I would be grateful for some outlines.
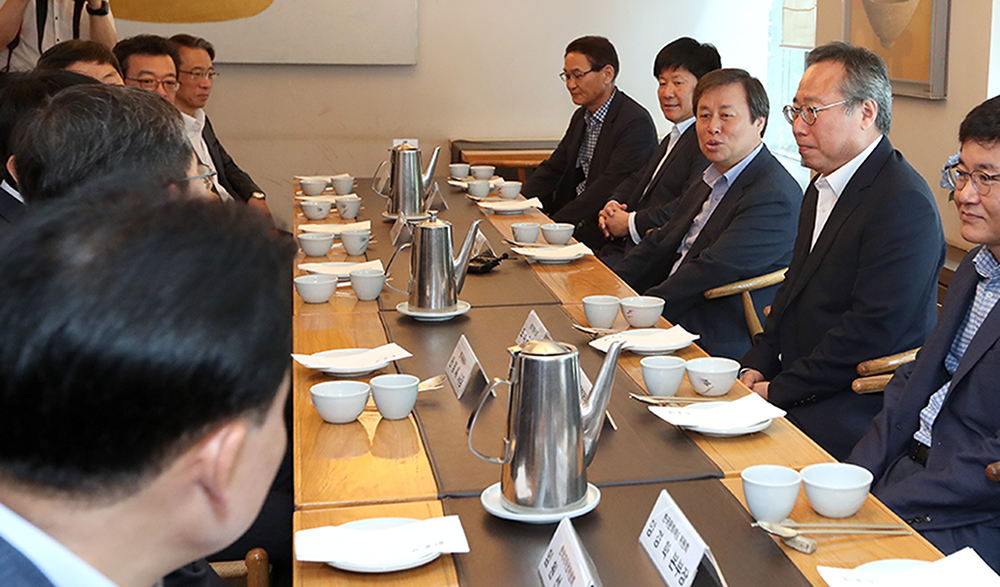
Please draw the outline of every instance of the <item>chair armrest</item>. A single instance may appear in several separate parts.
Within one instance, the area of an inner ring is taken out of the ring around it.
[[[876,375],[893,371],[900,366],[914,360],[919,349],[918,348],[885,357],[873,359],[860,363],[857,368],[857,373],[862,376]]]
[[[736,282],[711,289],[704,292],[705,299],[713,299],[755,290],[760,289],[781,283],[784,279],[787,268],[786,268],[764,275],[741,281]]]

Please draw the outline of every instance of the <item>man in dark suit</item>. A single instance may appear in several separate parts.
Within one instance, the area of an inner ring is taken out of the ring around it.
[[[234,541],[253,521],[283,456],[286,440],[283,413],[289,387],[287,352],[291,339],[286,281],[295,249],[289,241],[271,236],[265,222],[242,207],[222,206],[204,199],[173,198],[161,183],[127,172],[86,186],[60,201],[32,203],[36,208],[0,245],[0,585],[111,585],[142,587],[153,584],[167,572]],[[169,359],[164,359],[163,341],[169,341]],[[152,313],[147,301],[158,300]]]
[[[655,58],[653,73],[658,82],[658,100],[665,118],[673,124],[671,131],[643,167],[621,182],[597,217],[597,223],[605,238],[614,242],[603,242],[598,256],[609,265],[613,265],[651,229],[666,223],[662,208],[675,200],[681,195],[688,184],[700,181],[702,173],[709,163],[700,150],[694,126],[693,95],[695,87],[702,76],[721,67],[720,57],[714,46],[700,43],[690,37],[682,37],[663,47]]]
[[[577,228],[575,237],[591,246],[600,246],[605,241],[596,225],[597,215],[619,183],[641,167],[656,149],[656,133],[651,117],[645,108],[616,88],[614,83],[619,70],[618,57],[612,44],[605,37],[587,36],[575,40],[566,47],[564,69],[560,76],[565,82],[577,109],[564,136],[550,158],[546,160],[531,174],[522,191],[526,197],[539,197],[546,212],[556,221],[574,224]]]
[[[702,76],[694,93],[697,137],[703,154],[712,164],[704,172],[700,182],[691,186],[676,203],[669,222],[648,235],[613,268],[634,290],[665,299],[663,314],[667,319],[701,335],[699,344],[712,355],[740,357],[752,344],[739,297],[705,300],[703,292],[714,287],[781,269],[790,261],[802,193],[800,187],[761,142],[770,104],[762,84],[742,69],[721,69]],[[773,289],[756,291],[761,308],[773,298]]]
[[[868,50],[834,42],[811,51],[793,105],[784,107],[804,164],[818,173],[805,194],[790,268],[775,298],[772,310],[752,349],[741,360],[746,369],[741,381],[788,412],[788,418],[834,457],[844,460],[883,404],[880,394],[856,395],[850,388],[859,362],[921,346],[936,321],[937,278],[944,260],[945,244],[937,206],[924,179],[892,147],[887,137],[891,119],[891,89],[884,61]]]
[[[995,305],[1000,296],[1000,125],[1000,98],[991,98],[971,111],[960,126],[960,161],[950,170],[955,182],[954,200],[961,220],[961,234],[967,241],[981,245],[967,254],[950,283],[937,325],[919,352],[916,361],[900,368],[885,390],[884,407],[848,459],[868,469],[876,476],[872,492],[947,555],[970,545],[995,569],[1000,570],[1000,486],[984,476],[986,466],[1000,459],[1000,396],[996,393],[1000,374],[1000,312]]]
[[[190,139],[201,163],[217,173],[215,179],[219,193],[225,199],[235,199],[269,213],[263,191],[253,180],[249,174],[242,170],[224,148],[216,135],[213,127],[203,109],[209,98],[216,72],[213,66],[215,51],[211,43],[204,39],[185,34],[180,34],[169,38],[177,47],[180,59],[178,70],[178,87],[174,102],[183,115]]]

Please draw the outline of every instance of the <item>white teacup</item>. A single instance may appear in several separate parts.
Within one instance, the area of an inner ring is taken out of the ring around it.
[[[334,235],[331,233],[305,233],[298,236],[299,243],[305,255],[316,257],[325,256],[329,251],[334,241]]]
[[[468,182],[468,191],[471,196],[479,198],[483,198],[488,196],[490,191],[490,182],[486,180],[475,179]]]
[[[483,165],[474,165],[470,167],[470,171],[473,177],[477,179],[490,180],[495,172],[495,166]]]
[[[519,195],[522,187],[522,183],[515,181],[505,181],[500,186],[498,191],[502,199],[514,199]]]
[[[743,490],[749,511],[755,520],[771,523],[779,523],[786,519],[795,506],[799,494],[802,477],[799,472],[787,467],[772,465],[756,465],[743,470],[741,474]]]
[[[336,289],[338,281],[337,276],[323,275],[308,275],[294,278],[294,283],[297,291],[304,302],[314,304],[325,303],[329,301]]]
[[[384,286],[386,277],[384,271],[380,269],[358,269],[350,272],[350,280],[353,288],[359,300],[366,301],[374,300],[378,298]]]
[[[351,256],[362,255],[366,250],[370,241],[371,232],[370,229],[354,229],[350,230],[345,230],[340,233],[340,238],[343,244],[346,253]]]
[[[598,328],[611,328],[619,312],[620,301],[618,297],[607,295],[595,295],[584,297],[582,301],[587,320],[591,327]]]
[[[331,202],[309,201],[301,201],[300,206],[304,214],[308,219],[315,220],[321,220],[327,217],[331,209]]]
[[[376,405],[382,417],[391,420],[399,420],[407,417],[413,409],[418,393],[419,378],[413,375],[397,374],[375,376],[369,382]]]
[[[364,411],[369,394],[369,385],[361,381],[327,381],[312,386],[310,390],[313,403],[318,413],[325,421],[335,424],[343,424],[354,422]]]
[[[346,195],[336,197],[336,204],[338,212],[342,219],[352,219],[356,218],[359,212],[361,203],[361,198],[356,195]]]
[[[541,226],[542,235],[548,243],[559,246],[567,244],[572,237],[575,227],[573,224],[565,223],[549,223]]]
[[[449,173],[451,177],[462,180],[466,179],[470,173],[470,165],[466,163],[454,163],[449,165]]]
[[[621,305],[622,313],[631,327],[635,328],[647,328],[655,326],[661,316],[665,301],[654,296],[634,296],[621,299]]]
[[[697,393],[704,396],[719,396],[727,394],[735,383],[740,367],[740,363],[732,359],[720,357],[702,357],[687,361],[685,366],[689,381]]]
[[[329,184],[327,180],[316,178],[305,178],[298,181],[303,194],[310,196],[316,196],[322,194]]]
[[[539,224],[532,222],[520,222],[511,225],[512,230],[515,241],[523,243],[534,243],[536,242],[540,232],[540,228]]]
[[[684,377],[686,361],[680,357],[668,356],[652,356],[642,358],[640,362],[644,384],[651,395],[668,397],[676,394]]]
[[[331,183],[336,194],[343,195],[351,194],[353,191],[355,178],[348,175],[343,175],[339,176],[335,176],[331,178]]]

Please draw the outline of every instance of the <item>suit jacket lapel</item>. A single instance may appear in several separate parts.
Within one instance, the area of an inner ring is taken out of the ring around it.
[[[647,186],[652,186],[655,182],[652,181],[652,176],[669,145],[669,135],[661,141],[661,142],[651,158],[643,169],[643,172],[633,190],[627,203],[628,210],[635,210],[638,204],[645,198]],[[663,170],[667,165],[666,161],[657,176],[661,175]]]
[[[601,128],[591,161],[591,169],[596,165],[599,169],[604,163],[603,159],[605,151],[612,148],[609,143],[612,132],[605,132],[613,129],[616,118],[621,108],[624,95],[621,90],[617,90],[612,98],[603,122]],[[587,125],[583,124],[584,133]],[[583,135],[581,133],[581,144]]]
[[[1000,337],[1000,305],[996,305],[983,322],[968,346],[952,378],[952,390],[960,381],[978,362],[986,351],[993,346]],[[978,285],[978,273],[972,268],[975,278],[967,280],[967,284],[962,284],[963,289],[957,293],[964,294],[961,299],[968,299],[967,303],[958,305],[961,311],[956,311],[955,325],[951,330],[952,336],[948,338],[948,350],[957,333],[969,307],[974,300],[976,286]],[[969,291],[964,291],[965,287]]]
[[[637,203],[640,203],[651,192],[653,187],[659,182],[670,167],[679,156],[679,153],[688,148],[690,143],[697,141],[695,126],[693,123],[689,128],[682,133],[677,142],[654,177],[646,179],[642,186],[643,191],[641,192]],[[663,156],[663,152],[658,151],[656,161],[657,166]],[[669,135],[664,141],[663,149],[665,153],[666,148],[669,143]],[[647,192],[645,189],[647,185],[651,187]]]

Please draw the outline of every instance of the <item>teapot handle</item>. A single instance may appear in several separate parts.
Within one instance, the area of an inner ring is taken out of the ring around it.
[[[510,382],[496,377],[490,387],[483,391],[478,407],[471,416],[467,426],[467,433],[468,445],[471,451],[477,456],[485,461],[495,464],[502,465],[511,461],[511,441],[507,438],[504,439],[504,456],[500,458],[491,457],[484,455],[476,450],[473,446],[472,441],[472,432],[480,412],[488,398],[495,395],[494,388],[501,384],[510,386]]]
[[[389,198],[389,194],[385,194],[382,190],[385,188],[388,181],[388,177],[383,181],[381,186],[378,186],[377,183],[379,179],[379,173],[388,161],[383,160],[379,165],[373,175],[372,182],[372,189],[375,193],[384,198]]]
[[[386,286],[404,295],[409,295],[409,291],[400,290],[389,283],[389,273],[392,265],[399,252],[406,248],[410,248],[412,243],[406,243],[399,246],[392,255],[385,269],[386,279]]]

